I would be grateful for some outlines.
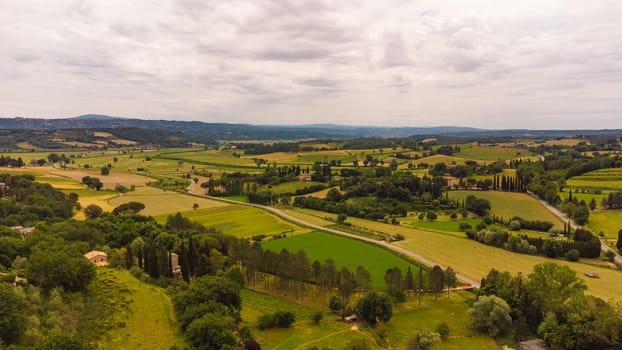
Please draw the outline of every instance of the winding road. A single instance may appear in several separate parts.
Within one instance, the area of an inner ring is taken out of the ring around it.
[[[429,267],[437,265],[444,267],[440,264],[432,261],[420,255],[401,247],[393,245],[391,243],[384,241],[380,241],[370,238],[364,237],[338,230],[314,224],[286,213],[277,208],[257,204],[240,202],[222,198],[203,195],[213,200],[239,205],[243,205],[258,208],[269,212],[284,219],[306,227],[350,238],[380,246],[413,259]],[[480,288],[480,283],[466,276],[456,273],[456,277],[460,280],[470,284],[471,287]],[[197,195],[197,193],[193,191],[192,184],[188,189],[188,191]],[[469,287],[461,287],[458,289],[468,289]]]

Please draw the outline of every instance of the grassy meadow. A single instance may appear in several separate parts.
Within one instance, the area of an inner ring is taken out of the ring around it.
[[[131,349],[155,349],[168,350],[173,346],[182,347],[184,342],[173,312],[173,306],[170,299],[162,288],[139,281],[126,270],[116,270],[104,268],[106,274],[110,275],[123,289],[129,291],[129,317],[124,322],[124,327],[114,329],[104,336],[98,345],[102,349],[116,349],[120,350]]]
[[[606,238],[611,239],[617,240],[618,236],[618,231],[622,229],[622,210],[598,210],[591,212],[588,223],[588,225],[593,232],[598,233],[602,232]]]
[[[490,162],[500,160],[509,160],[519,158],[532,157],[533,155],[529,150],[525,149],[510,147],[487,146],[472,144],[461,144],[459,153],[455,153],[455,156],[472,160]]]
[[[359,265],[369,270],[372,278],[372,288],[384,288],[384,276],[387,269],[397,266],[405,273],[410,266],[413,272],[418,271],[418,267],[395,255],[384,249],[362,242],[339,236],[321,232],[313,232],[280,239],[264,241],[262,246],[266,249],[278,252],[285,249],[293,253],[303,249],[311,261],[318,259],[322,263],[329,258],[334,260],[338,270],[345,266],[353,273]]]
[[[293,233],[305,232],[308,231],[273,215],[264,210],[256,208],[238,205],[232,205],[221,202],[212,201],[223,205],[216,207],[185,211],[179,211],[186,217],[207,227],[212,227],[220,230],[224,233],[233,235],[237,237],[250,237],[256,235],[271,235],[285,233],[289,235]],[[165,220],[167,215],[158,217],[159,220]]]
[[[361,324],[356,327],[338,320],[338,316],[329,312],[325,301],[326,297],[305,299],[305,304],[273,294],[245,289],[242,293],[242,315],[245,325],[249,325],[263,349],[305,349],[312,345],[320,348],[326,346],[336,349],[344,348],[349,341],[358,338],[365,339],[372,349],[384,349],[377,344],[378,338]],[[491,338],[468,329],[467,308],[467,300],[473,297],[469,292],[452,292],[449,299],[443,294],[436,302],[431,295],[424,296],[420,306],[413,296],[405,303],[395,306],[393,318],[387,323],[387,342],[391,348],[400,349],[404,347],[409,336],[417,329],[425,329],[434,330],[439,323],[447,323],[451,330],[450,338],[436,345],[433,349],[471,349],[475,350],[498,349],[497,344]],[[297,320],[292,329],[258,330],[255,326],[257,319],[261,314],[279,310],[287,310],[296,313]],[[319,325],[312,324],[310,317],[316,311],[323,311],[324,317]]]
[[[470,195],[489,200],[491,205],[491,214],[502,217],[506,220],[514,216],[519,216],[528,220],[542,220],[554,223],[556,227],[563,228],[563,222],[549,211],[543,205],[533,198],[526,194],[522,193],[493,191],[449,191],[449,197],[454,199],[463,200]]]

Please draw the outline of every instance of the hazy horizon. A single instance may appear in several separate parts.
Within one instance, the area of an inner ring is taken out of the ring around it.
[[[27,0],[16,2],[0,0],[0,40],[5,43],[0,49],[0,117],[64,118],[90,113],[133,118],[276,125],[330,124],[360,126],[416,127],[457,126],[490,129],[613,129],[622,127],[622,3],[612,0],[585,3],[577,0],[525,1],[386,1],[247,1],[207,2],[198,0],[138,1]]]

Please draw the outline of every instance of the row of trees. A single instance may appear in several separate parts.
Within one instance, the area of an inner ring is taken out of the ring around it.
[[[484,230],[476,232],[471,230],[466,231],[467,237],[482,243],[493,246],[520,253],[533,255],[538,254],[551,258],[566,257],[571,260],[575,260],[579,257],[592,258],[596,258],[600,256],[601,248],[601,244],[599,239],[589,231],[580,229],[570,234],[569,239],[563,239],[532,237],[525,235],[513,235],[503,231],[495,230]]]

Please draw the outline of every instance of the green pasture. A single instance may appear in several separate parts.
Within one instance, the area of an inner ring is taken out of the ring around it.
[[[418,267],[381,248],[374,246],[370,244],[347,238],[322,232],[312,232],[306,234],[298,235],[282,239],[265,241],[264,240],[263,247],[276,252],[286,249],[293,253],[304,250],[311,261],[316,260],[323,262],[329,258],[333,259],[338,269],[346,266],[351,272],[355,272],[359,265],[370,271],[373,288],[383,288],[385,271],[397,265],[405,274],[409,266],[412,269],[413,273],[418,271]]]
[[[226,205],[216,208],[200,209],[187,211],[183,211],[182,215],[207,227],[212,227],[220,230],[224,233],[240,237],[249,237],[263,234],[268,236],[276,234],[285,233],[289,234],[299,231],[300,227],[279,218],[263,210],[256,208],[238,205]],[[160,219],[165,219],[165,217],[160,217]]]
[[[622,210],[597,210],[592,212],[591,212],[588,223],[589,228],[594,232],[598,234],[598,233],[603,232],[606,238],[613,239],[617,240],[618,236],[618,231],[622,229]]]
[[[567,182],[567,187],[576,190],[587,189],[592,191],[596,190],[607,191],[622,191],[622,168],[612,168],[608,169],[602,169],[586,173],[582,175],[570,178]]]
[[[161,158],[177,160],[193,163],[215,165],[221,165],[227,167],[256,167],[254,160],[250,158],[236,157],[232,153],[244,153],[240,150],[213,150],[215,149],[201,150],[195,150],[173,153],[175,152],[168,152],[159,156]],[[254,156],[251,158],[262,158],[261,155]]]
[[[523,193],[492,191],[449,191],[449,197],[460,201],[465,200],[467,196],[472,195],[478,198],[483,198],[489,200],[491,205],[491,213],[497,216],[502,217],[506,220],[514,216],[519,216],[528,220],[539,220],[548,221],[554,223],[556,227],[563,228],[563,222],[553,214],[545,207],[535,199]]]
[[[105,335],[99,345],[100,349],[158,349],[167,350],[174,346],[182,347],[184,342],[173,312],[173,306],[170,299],[162,288],[139,281],[126,270],[115,270],[109,269],[108,273],[113,274],[118,283],[130,291],[129,299],[131,300],[129,317],[125,322],[125,327],[115,329]]]

